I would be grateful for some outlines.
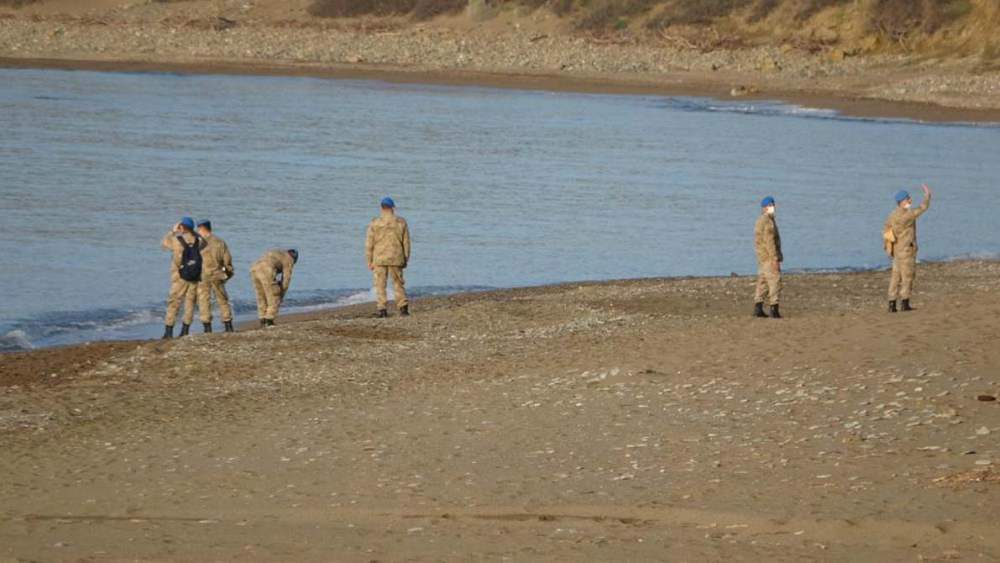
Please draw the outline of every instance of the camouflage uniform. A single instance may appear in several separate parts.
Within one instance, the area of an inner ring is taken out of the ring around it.
[[[223,322],[228,322],[232,320],[232,313],[225,285],[234,271],[231,254],[224,240],[209,233],[205,238],[207,244],[202,252],[202,276],[197,288],[197,299],[201,323],[208,323],[212,322],[211,297],[214,292]]]
[[[774,217],[763,211],[755,223],[754,232],[754,242],[758,265],[758,277],[755,294],[755,302],[762,303],[766,297],[770,298],[769,305],[778,305],[781,291],[781,272],[777,264],[783,261],[780,236]]]
[[[908,210],[898,206],[890,213],[883,227],[883,233],[891,231],[895,239],[888,248],[893,259],[889,291],[889,300],[894,301],[898,298],[905,300],[910,299],[915,278],[916,258],[918,249],[916,239],[916,219],[928,209],[930,202],[929,193],[919,207]]]
[[[289,287],[295,262],[287,250],[276,250],[266,251],[260,258],[251,265],[250,276],[256,297],[259,318],[272,320],[277,316],[280,305]],[[277,280],[278,274],[282,274],[280,284]]]
[[[179,272],[183,255],[184,246],[177,238],[181,237],[189,244],[198,243],[200,249],[205,249],[205,240],[193,233],[189,232],[178,234],[172,232],[164,237],[160,244],[162,248],[172,251],[171,268],[171,285],[168,293],[165,325],[173,326],[182,303],[184,307],[183,324],[190,325],[193,319],[198,282],[192,282],[182,279]]]
[[[376,305],[379,310],[386,309],[388,301],[386,291],[387,280],[391,275],[396,303],[398,307],[404,307],[408,305],[403,272],[407,265],[410,257],[410,237],[406,221],[390,212],[384,212],[369,223],[367,230],[365,248],[367,263],[373,266],[373,283],[376,293]]]

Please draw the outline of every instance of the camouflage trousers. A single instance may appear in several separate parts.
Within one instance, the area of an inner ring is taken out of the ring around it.
[[[250,275],[251,281],[255,292],[259,319],[268,319],[273,320],[277,316],[282,298],[281,287],[273,277],[265,272],[257,272],[251,268]]]
[[[197,291],[197,297],[200,319],[202,323],[210,323],[212,319],[211,299],[214,292],[218,307],[220,311],[223,322],[227,322],[232,320],[232,312],[229,302],[228,294],[225,285],[225,281],[218,280],[216,281],[203,281],[198,284]]]
[[[375,266],[373,274],[373,282],[376,294],[376,305],[379,310],[386,309],[388,300],[386,289],[388,278],[391,276],[393,283],[393,291],[397,307],[402,307],[408,305],[408,300],[405,288],[405,282],[402,268],[391,266]]]
[[[916,271],[916,254],[909,254],[907,255],[898,255],[893,257],[891,276],[889,288],[889,299],[894,301],[898,298],[905,299],[910,299],[912,292]]]
[[[173,326],[182,304],[184,308],[183,323],[187,325],[191,324],[194,316],[194,311],[198,282],[190,282],[179,278],[172,281],[168,294],[165,321],[165,325],[169,326]]]
[[[764,302],[767,297],[770,305],[778,305],[782,286],[781,275],[780,270],[773,261],[758,263],[758,275],[755,293],[755,302],[759,303]]]

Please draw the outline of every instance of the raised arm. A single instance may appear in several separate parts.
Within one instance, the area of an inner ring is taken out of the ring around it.
[[[918,217],[928,210],[930,204],[931,196],[929,188],[926,184],[922,184],[921,186],[924,192],[924,198],[920,206],[914,210],[914,216]]]

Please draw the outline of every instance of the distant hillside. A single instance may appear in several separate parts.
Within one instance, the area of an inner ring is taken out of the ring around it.
[[[959,56],[980,56],[989,60],[1000,59],[1000,1],[996,0],[313,0],[307,12],[316,17],[351,18],[364,16],[405,17],[420,21],[471,11],[488,14],[509,11],[527,15],[539,10],[548,10],[564,19],[567,30],[599,36],[641,39],[656,36],[679,42],[728,39],[730,44],[744,41],[756,43],[813,42],[817,48],[834,44],[855,45],[860,50],[891,50],[937,52]]]

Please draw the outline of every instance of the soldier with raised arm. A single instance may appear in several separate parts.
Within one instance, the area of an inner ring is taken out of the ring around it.
[[[161,247],[171,252],[171,283],[167,300],[164,339],[172,339],[175,321],[181,306],[184,305],[183,325],[179,336],[185,336],[189,334],[190,325],[193,319],[197,288],[201,273],[201,261],[200,252],[205,246],[205,242],[194,230],[194,222],[190,217],[184,216],[161,241]]]
[[[889,312],[894,314],[897,310],[908,311],[913,310],[910,303],[916,272],[916,258],[918,249],[916,237],[916,221],[929,207],[931,195],[927,184],[921,184],[925,198],[917,209],[912,209],[912,199],[908,192],[904,190],[897,193],[895,197],[896,207],[889,215],[883,226],[883,236],[886,253],[893,258],[889,291]],[[898,309],[897,300],[902,300]]]

